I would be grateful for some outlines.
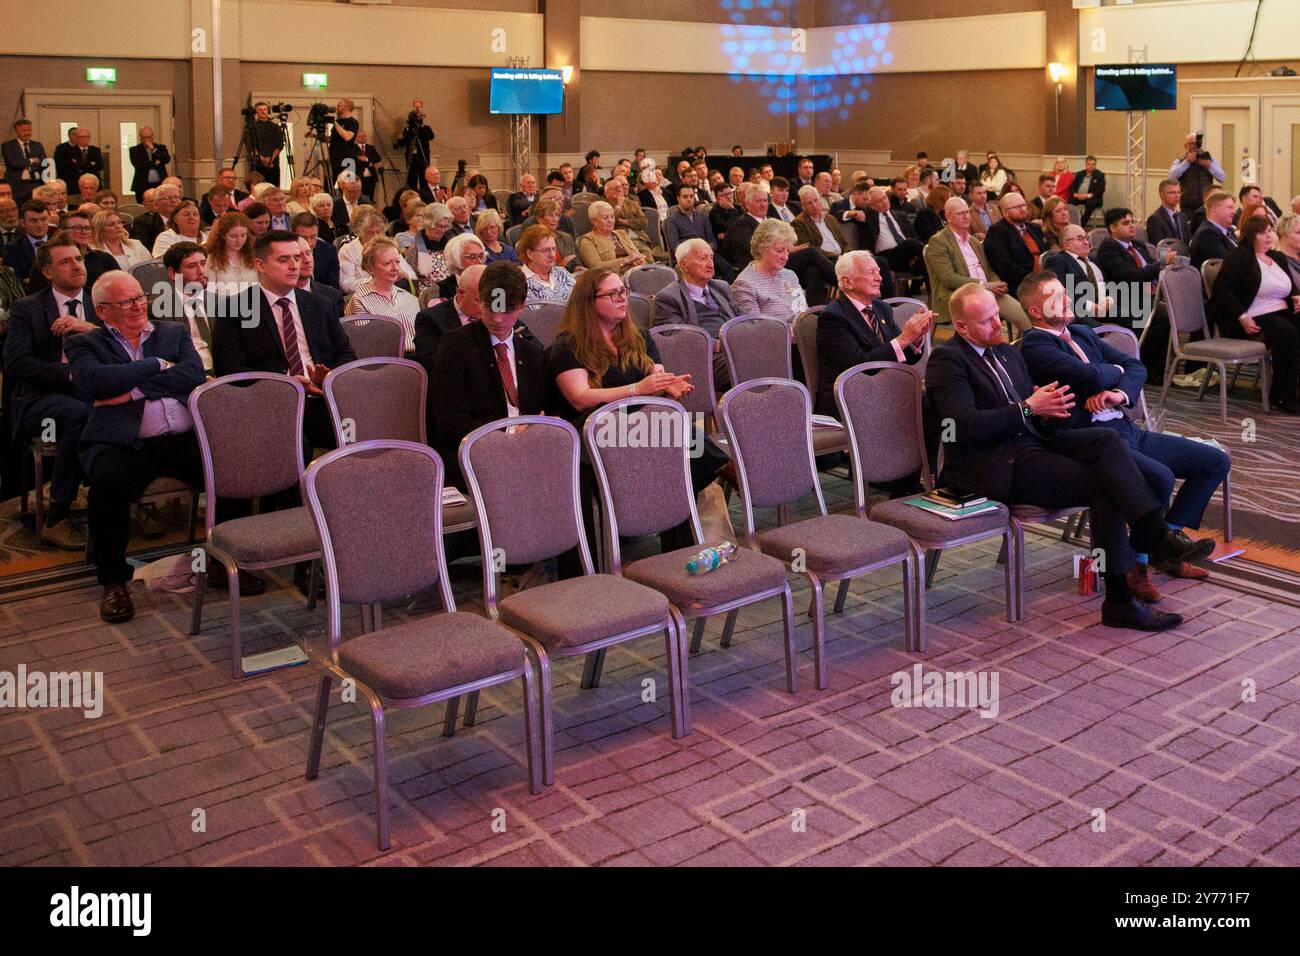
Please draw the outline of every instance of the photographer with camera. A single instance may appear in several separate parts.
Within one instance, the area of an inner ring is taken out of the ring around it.
[[[252,117],[245,109],[244,114],[249,127],[251,153],[250,160],[250,177],[254,175],[277,186],[281,184],[279,158],[285,144],[283,128],[271,120],[272,106],[264,101],[259,101],[252,107]],[[290,108],[284,104],[276,104],[275,112],[283,116]]]
[[[335,175],[349,169],[360,177],[360,172],[357,166],[358,145],[356,139],[360,129],[359,121],[353,116],[355,105],[350,99],[339,99],[333,114],[322,104],[314,104],[311,111],[311,118],[322,128],[332,120],[332,131],[329,138],[328,151],[331,174]]]
[[[1182,191],[1180,202],[1183,213],[1190,216],[1200,208],[1206,191],[1212,186],[1226,181],[1225,173],[1208,150],[1203,148],[1204,133],[1189,133],[1184,140],[1184,156],[1173,164],[1168,179],[1179,181]]]
[[[407,183],[408,188],[418,189],[423,181],[425,168],[429,165],[429,146],[435,135],[425,121],[424,100],[415,100],[408,115],[405,127],[400,138],[394,144],[394,148],[404,148],[408,172]]]

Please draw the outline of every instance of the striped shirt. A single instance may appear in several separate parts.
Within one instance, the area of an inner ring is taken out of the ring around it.
[[[346,315],[368,314],[391,317],[400,321],[403,329],[403,351],[410,352],[414,349],[415,319],[420,310],[417,298],[402,288],[395,286],[390,297],[381,293],[373,287],[373,280],[366,279],[358,283],[345,311]]]

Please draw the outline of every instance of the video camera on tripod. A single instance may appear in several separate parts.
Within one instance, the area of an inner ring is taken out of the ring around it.
[[[307,118],[307,126],[319,135],[331,124],[335,121],[335,111],[325,104],[317,102],[310,106]]]
[[[268,112],[282,121],[287,118],[288,114],[294,111],[294,105],[281,102],[283,103],[268,104]],[[256,104],[241,108],[241,115],[244,116],[247,123],[251,123],[254,119],[256,115]]]

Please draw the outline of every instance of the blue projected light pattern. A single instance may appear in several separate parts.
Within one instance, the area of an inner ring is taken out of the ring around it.
[[[834,5],[836,18],[851,22],[836,28],[828,62],[812,63],[826,60],[823,50],[797,50],[789,27],[794,0],[718,0],[728,22],[721,29],[721,51],[731,65],[731,82],[748,84],[765,101],[768,113],[794,115],[797,126],[808,126],[814,114],[847,120],[853,108],[868,102],[871,72],[892,62],[893,56],[887,47],[890,25],[879,21],[888,14],[883,0],[841,0]]]

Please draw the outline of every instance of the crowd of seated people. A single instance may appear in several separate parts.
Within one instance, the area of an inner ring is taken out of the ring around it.
[[[310,396],[304,432],[315,449],[334,443],[320,389],[325,374],[351,356],[342,320],[352,315],[389,315],[403,325],[403,350],[429,372],[428,434],[456,483],[455,447],[469,430],[495,418],[546,411],[579,423],[595,406],[625,395],[684,396],[700,384],[662,363],[649,332],[631,320],[627,273],[655,262],[673,265],[678,278],[654,294],[653,323],[697,325],[714,338],[714,381],[720,392],[731,384],[717,333],[740,314],[793,321],[818,305],[816,412],[837,415],[830,387],[839,373],[864,361],[920,362],[943,329],[926,372],[926,421],[954,418],[960,441],[947,447],[948,479],[1009,503],[1092,507],[1095,537],[1122,556],[1106,577],[1105,623],[1160,630],[1178,621],[1150,607],[1160,596],[1150,569],[1197,578],[1205,543],[1187,537],[1227,469],[1226,460],[1151,438],[1122,415],[1149,375],[1088,330],[1103,321],[1132,326],[1148,316],[1107,294],[1113,284],[1150,285],[1174,259],[1173,247],[1158,258],[1141,238],[1131,210],[1104,209],[1106,238],[1095,251],[1069,207],[1087,218],[1103,207],[1105,179],[1091,156],[1076,173],[1063,161],[1039,176],[1030,199],[993,152],[978,169],[963,154],[946,177],[923,157],[893,180],[815,172],[806,161],[792,183],[766,167],[722,176],[693,155],[665,174],[644,154],[616,164],[605,179],[595,150],[579,168],[563,163],[544,179],[524,174],[503,203],[477,172],[453,194],[432,165],[382,211],[345,171],[326,193],[316,179],[298,178],[286,193],[267,182],[240,191],[232,169],[195,202],[169,177],[149,184],[129,230],[94,182],[95,213],[69,208],[62,184],[46,183],[10,212],[0,197],[5,265],[28,300],[9,292],[24,326],[5,343],[6,413],[15,432],[30,437],[43,416],[56,415],[61,436],[43,539],[59,548],[85,545],[69,510],[81,483],[100,473],[114,486],[91,521],[95,537],[105,619],[125,620],[131,601],[123,589],[121,511],[139,482],[114,477],[132,466],[126,425],[113,415],[113,452],[97,468],[79,435],[89,419],[108,421],[107,402],[143,402],[150,423],[140,475],[159,474],[158,449],[180,448],[185,427],[172,407],[207,376],[268,369],[297,377]],[[1149,240],[1180,239],[1194,263],[1224,259],[1208,310],[1219,335],[1261,338],[1273,354],[1273,402],[1285,412],[1296,409],[1300,248],[1297,221],[1256,192],[1208,192],[1196,221],[1172,181],[1145,227]],[[150,355],[150,339],[164,346],[159,372],[112,396],[93,385],[102,347],[76,349],[81,369],[62,363],[62,344],[83,333]],[[152,254],[163,259],[175,289],[168,308],[140,308],[128,270]],[[528,306],[542,301],[566,306],[559,335],[547,349],[528,330]],[[898,322],[887,300],[899,290],[922,296],[927,307]],[[232,326],[229,316],[258,311],[274,320],[253,331]],[[708,456],[695,475],[698,492],[715,479],[718,463]],[[158,336],[154,329],[176,320],[188,323],[187,336]],[[1041,483],[1040,476],[1058,467],[1069,480]],[[1008,351],[1002,325],[1025,345]],[[1014,468],[992,466],[1013,448]],[[895,273],[916,283],[896,291]]]

